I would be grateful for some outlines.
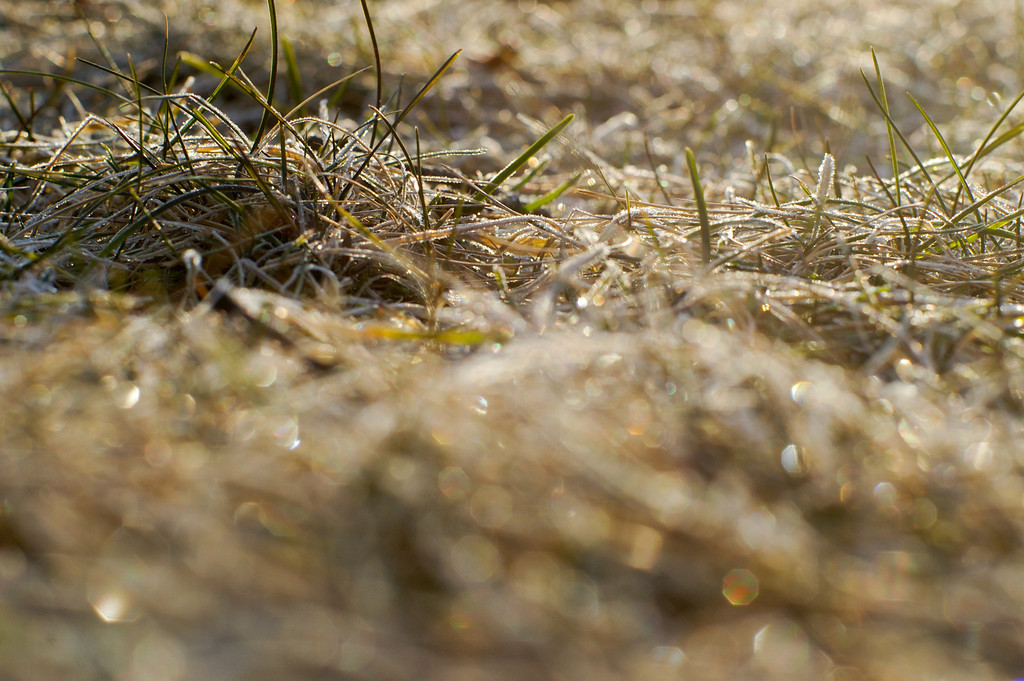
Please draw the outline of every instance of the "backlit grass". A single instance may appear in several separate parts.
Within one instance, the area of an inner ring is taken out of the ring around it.
[[[615,12],[602,3],[249,3],[171,4],[167,33],[152,9],[127,1],[10,10],[0,76],[0,265],[4,399],[0,427],[0,667],[12,678],[552,678],[1000,679],[1024,673],[1020,416],[1024,379],[1019,82],[1008,72],[1019,11],[1006,5],[997,26],[973,10],[890,5],[851,19],[847,7],[750,11],[746,4],[653,2]],[[955,49],[929,25],[991,38]],[[809,26],[843,39],[810,41]],[[934,37],[912,50],[915,31]]]

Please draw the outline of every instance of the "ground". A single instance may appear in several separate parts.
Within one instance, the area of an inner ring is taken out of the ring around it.
[[[359,2],[41,1],[0,4],[0,279],[0,434],[0,680],[59,679],[831,679],[1008,679],[1024,675],[1024,427],[1024,288],[1021,284],[1021,79],[1021,3],[766,3],[647,0],[641,3],[388,0],[368,3],[382,66],[379,95],[373,45]],[[276,10],[279,60],[274,105],[264,107],[273,53],[271,9]],[[455,51],[463,51],[412,109],[405,109]],[[356,71],[356,76],[297,107],[305,97]],[[376,105],[392,125],[369,126]],[[230,68],[258,27],[240,70]]]

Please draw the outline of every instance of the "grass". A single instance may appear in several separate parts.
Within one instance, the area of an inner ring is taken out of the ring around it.
[[[988,113],[948,93],[1002,73],[978,44],[955,82],[942,69],[904,101],[894,85],[932,63],[901,43],[857,56],[864,69],[848,69],[854,44],[837,39],[830,53],[769,69],[755,51],[776,49],[763,17],[741,18],[742,3],[696,3],[688,19],[704,30],[681,42],[670,19],[686,9],[659,2],[628,19],[586,2],[527,7],[391,2],[352,14],[324,5],[263,7],[226,3],[194,12],[225,51],[212,64],[196,56],[197,32],[178,15],[168,36],[143,7],[125,3],[76,3],[81,19],[62,28],[92,65],[47,53],[58,71],[35,75],[29,48],[1,55],[0,258],[4,402],[0,415],[0,666],[13,678],[569,678],[999,679],[1024,674],[1020,420],[1024,365],[1019,104],[1022,84]],[[538,33],[535,44],[503,32],[482,51],[479,31],[500,29],[517,10]],[[800,32],[814,21],[805,10],[775,8],[774,24]],[[464,25],[467,51],[445,51],[427,38]],[[986,28],[996,44],[1017,10],[1007,8],[1000,27],[969,14],[958,28]],[[880,13],[863,19],[884,44],[900,32]],[[54,31],[28,9],[6,20],[28,31]],[[345,45],[313,37],[341,13]],[[270,23],[272,36],[237,34],[238,19]],[[682,123],[678,89],[703,82]],[[635,64],[607,49],[621,40],[638,46]],[[572,33],[589,59],[573,61],[563,34]],[[344,72],[314,68],[316,45]],[[780,95],[800,105],[785,132]],[[857,170],[848,159],[867,150],[882,159]],[[575,116],[561,109],[575,92],[588,104]],[[735,44],[749,60],[715,64]],[[122,40],[137,46],[132,59],[111,56]],[[813,138],[814,118],[838,137]],[[922,11],[920,26],[948,19]]]

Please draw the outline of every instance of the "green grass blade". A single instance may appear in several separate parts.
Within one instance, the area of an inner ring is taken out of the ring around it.
[[[411,102],[404,108],[392,125],[396,128],[401,123],[429,91],[433,88],[443,75],[459,56],[463,50],[458,50],[449,57],[418,92]]]
[[[532,214],[536,212],[544,206],[550,204],[575,185],[583,175],[583,171],[580,171],[551,191],[533,201],[526,204],[523,209],[525,213]]]
[[[370,67],[364,67],[336,80],[313,93],[301,100],[291,109],[283,115],[283,119],[288,119],[305,108],[305,106],[330,90],[344,83],[351,81],[351,79],[367,70]]]
[[[275,0],[267,0],[271,23],[271,64],[266,102],[272,107],[276,88],[279,53],[279,43],[277,19]],[[258,129],[254,135],[250,153],[254,152],[258,148],[271,116],[268,108],[264,108]]]
[[[507,179],[523,166],[574,120],[574,114],[570,113],[560,121],[504,168],[489,182],[482,187],[481,191],[473,199],[477,201],[482,200],[485,195],[492,195],[501,185]]]
[[[876,53],[871,47],[871,55],[879,90],[879,95],[886,121],[887,135],[890,152],[890,160],[892,167],[892,173],[895,191],[895,201],[897,206],[901,205],[901,193],[899,177],[899,166],[895,141],[894,130],[894,126],[891,121],[890,112],[888,104],[884,81],[882,77]]]
[[[366,0],[360,0],[365,22],[371,42],[374,61],[374,66],[376,78],[376,98],[375,105],[378,110],[382,110],[383,106],[383,95],[382,66],[379,48],[371,15]],[[371,147],[375,146],[377,129],[375,123],[371,135]]]
[[[531,180],[545,170],[549,164],[550,159],[545,159],[531,168],[511,187],[510,191],[515,192],[519,191],[525,187]]]
[[[212,104],[226,85],[231,83],[248,94],[248,88],[238,86],[239,80],[232,78],[253,45],[256,34],[255,28],[246,43],[229,68],[225,70],[217,64],[210,62],[190,53],[185,52],[179,53],[179,59],[184,63],[203,72],[209,73],[220,77],[220,81],[206,101]],[[198,121],[193,118],[184,125],[176,134],[176,138],[171,143],[177,145]]]
[[[697,205],[700,228],[702,255],[702,260],[705,265],[711,264],[711,245],[710,241],[711,227],[704,192],[702,187],[696,162],[691,149],[686,146],[685,151],[687,163]]]
[[[134,96],[134,88],[144,88],[152,94],[161,94],[159,90],[138,81],[134,73],[130,74],[125,74],[120,71],[83,58],[77,58],[76,61],[88,66],[96,69],[113,76],[125,83],[129,90],[129,94]]]
[[[1018,124],[1009,131],[1000,136],[992,146],[988,146],[996,131],[1003,123],[1024,97],[1023,90],[1003,112],[992,126],[966,165],[963,172],[964,176],[968,176],[978,160],[1002,144],[1020,135],[1024,128],[1024,124]]]
[[[963,173],[960,168],[946,141],[936,125],[925,111],[916,98],[912,94],[908,93],[909,98],[922,116],[936,138],[960,182],[961,187],[966,194],[969,200],[973,203],[975,199]]]
[[[980,198],[970,205],[966,207],[949,219],[949,225],[955,225],[966,216],[982,207],[993,199],[1004,193],[1010,189],[1024,183],[1024,175],[1020,175],[1006,184]]]
[[[996,149],[1017,138],[1024,132],[1024,121],[1014,126],[1005,132],[1001,134],[995,139],[990,141],[985,145],[980,147],[976,155],[979,158],[988,155]],[[969,169],[968,168],[965,172],[966,175]]]
[[[887,106],[883,105],[878,95],[872,87],[863,71],[861,71],[861,75],[868,90],[877,107],[884,116],[887,123],[903,145],[912,156],[918,168],[931,187],[931,193],[939,203],[943,211],[948,214],[949,210],[934,180],[924,164],[891,116]],[[894,182],[898,182],[898,175],[894,178]]]
[[[390,124],[389,129],[396,130],[398,126],[409,114],[422,99],[436,84],[463,51],[459,50],[454,53],[442,64],[428,81],[421,88],[410,103],[402,110],[394,122]],[[373,145],[363,161],[339,196],[339,200],[345,200],[358,179],[382,144],[388,139],[384,136]]]

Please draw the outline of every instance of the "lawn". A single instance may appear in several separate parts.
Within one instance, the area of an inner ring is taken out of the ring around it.
[[[990,680],[1024,677],[1024,248],[1021,3],[889,2],[752,3],[734,0],[429,1],[0,0],[0,680],[384,679],[601,681],[605,679]]]

